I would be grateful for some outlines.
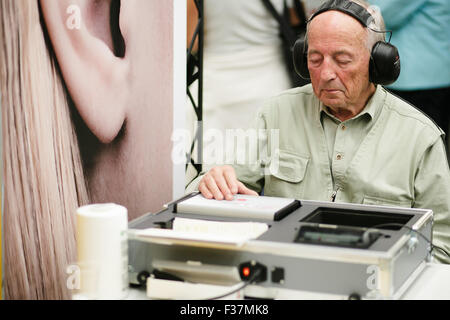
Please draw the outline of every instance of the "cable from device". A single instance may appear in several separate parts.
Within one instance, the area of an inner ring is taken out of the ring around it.
[[[241,290],[242,290],[252,283],[259,277],[261,273],[261,269],[257,268],[251,277],[251,278],[244,282],[242,285],[235,289],[219,296],[201,299],[198,300],[216,300],[230,295]],[[177,281],[179,281],[184,282],[185,280],[179,277],[166,272],[163,272],[155,269],[152,273],[153,276],[158,279]]]
[[[435,245],[424,235],[420,232],[408,226],[403,225],[399,223],[383,223],[385,224],[381,224],[371,227],[372,228],[378,228],[386,226],[398,226],[404,228],[405,228],[416,233],[422,237],[429,245],[430,243],[431,248],[430,252],[431,252],[436,249],[440,250],[442,252],[447,256],[450,258],[450,254],[443,248]]]
[[[229,292],[215,297],[207,298],[204,300],[216,300],[230,295],[244,289],[245,288],[249,285],[253,283],[258,277],[261,273],[261,269],[256,269],[252,276],[249,280],[245,282],[239,287]]]

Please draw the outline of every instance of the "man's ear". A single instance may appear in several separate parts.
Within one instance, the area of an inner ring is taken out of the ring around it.
[[[129,93],[128,84],[129,67],[125,52],[126,39],[123,38],[123,23],[120,19],[120,0],[40,0],[44,20],[67,88],[82,118],[88,127],[102,143],[110,143],[118,134],[126,119]]]

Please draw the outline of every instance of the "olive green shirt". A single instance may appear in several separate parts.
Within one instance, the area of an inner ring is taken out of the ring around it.
[[[450,251],[450,173],[441,130],[429,118],[407,103],[386,91],[382,86],[378,87],[362,112],[353,118],[342,122],[332,116],[314,94],[311,85],[286,91],[270,99],[257,115],[255,126],[262,132],[256,145],[258,159],[249,164],[235,166],[238,179],[252,189],[268,196],[290,197],[298,199],[342,202],[363,204],[396,206],[432,209],[434,214],[433,243]],[[434,250],[437,261],[450,263],[450,259],[440,251]]]

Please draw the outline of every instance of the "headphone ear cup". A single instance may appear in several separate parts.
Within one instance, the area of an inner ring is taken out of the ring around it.
[[[306,34],[302,34],[296,41],[293,47],[293,63],[296,73],[304,79],[309,80],[310,78],[309,71],[307,65],[307,54],[308,48],[306,40]]]
[[[400,72],[400,59],[398,51],[396,47],[389,43],[379,41],[373,46],[369,66],[369,80],[375,84],[388,85],[396,81],[399,76]]]

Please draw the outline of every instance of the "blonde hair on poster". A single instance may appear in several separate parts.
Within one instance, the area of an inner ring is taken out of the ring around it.
[[[78,206],[88,203],[88,198],[77,139],[72,121],[66,92],[53,53],[46,40],[46,31],[42,24],[37,0],[0,0],[0,90],[2,97],[4,208],[3,234],[4,254],[4,281],[5,299],[70,299],[70,292],[66,286],[66,267],[75,261],[75,211]]]

